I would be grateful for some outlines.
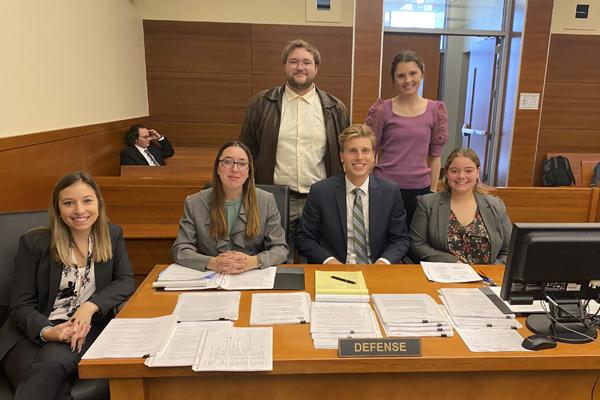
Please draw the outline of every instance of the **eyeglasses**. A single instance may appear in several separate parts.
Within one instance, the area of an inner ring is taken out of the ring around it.
[[[288,61],[287,59],[287,64],[292,65],[290,66],[296,67],[301,64],[303,67],[307,68],[313,65],[314,63],[310,60],[306,59],[302,60],[294,59],[289,59]]]
[[[234,161],[230,159],[220,159],[219,162],[224,168],[233,168],[235,164],[236,165],[240,171],[244,171],[248,170],[250,164],[246,161]]]

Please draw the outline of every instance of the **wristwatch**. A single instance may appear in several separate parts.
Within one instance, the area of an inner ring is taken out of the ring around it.
[[[47,341],[44,337],[44,333],[48,330],[52,328],[54,326],[44,326],[40,331],[39,336],[42,342],[47,342]]]

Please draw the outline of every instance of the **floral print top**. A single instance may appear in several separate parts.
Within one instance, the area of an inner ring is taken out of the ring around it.
[[[83,267],[72,267],[63,265],[59,289],[51,312],[48,318],[50,321],[69,320],[81,305],[91,298],[95,291],[95,285],[94,262],[92,255],[93,243],[92,238],[90,235],[86,265]],[[73,260],[75,260],[75,255],[73,254]]]
[[[460,223],[452,210],[450,213],[448,232],[448,246],[449,252],[457,257],[460,262],[471,264],[491,264],[491,247],[489,234],[478,210],[477,211],[474,220],[465,227]]]

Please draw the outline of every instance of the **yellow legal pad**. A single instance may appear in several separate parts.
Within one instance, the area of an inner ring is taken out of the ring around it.
[[[365,282],[362,271],[317,271],[315,273],[315,293],[317,296],[322,295],[368,295],[368,289]]]

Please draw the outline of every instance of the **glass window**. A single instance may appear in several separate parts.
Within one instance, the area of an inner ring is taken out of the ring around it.
[[[384,0],[384,27],[393,28],[453,29],[472,30],[502,30],[504,6],[505,0]]]

